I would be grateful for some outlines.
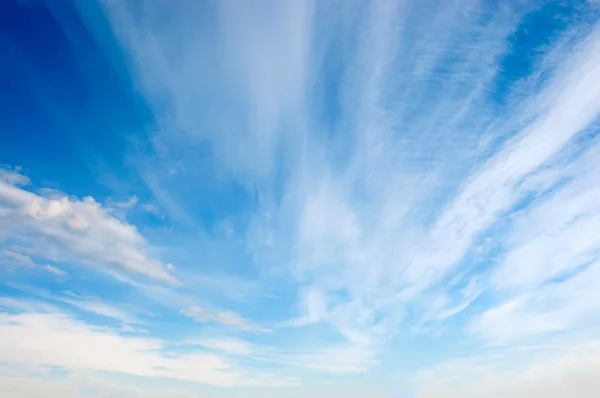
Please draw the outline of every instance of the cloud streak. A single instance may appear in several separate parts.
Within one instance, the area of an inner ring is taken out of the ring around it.
[[[229,311],[211,311],[198,306],[192,306],[181,310],[182,314],[200,323],[209,323],[213,322],[219,324],[236,328],[243,331],[259,333],[264,333],[269,332],[269,330],[253,323],[233,312]]]
[[[0,334],[2,338],[2,354],[0,359],[4,362],[21,364],[55,366],[67,369],[120,372],[137,376],[170,378],[222,386],[245,385],[268,385],[273,383],[284,385],[292,381],[258,374],[246,374],[242,371],[236,370],[225,359],[213,354],[198,352],[180,354],[166,353],[166,343],[156,338],[124,337],[109,328],[96,327],[79,321],[66,313],[53,310],[48,312],[29,311],[12,314],[0,314]]]

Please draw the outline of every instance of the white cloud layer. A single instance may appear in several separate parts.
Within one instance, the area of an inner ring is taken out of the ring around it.
[[[600,371],[600,347],[597,341],[587,343],[568,348],[557,349],[552,347],[542,347],[536,351],[530,352],[518,361],[503,362],[501,357],[494,356],[475,358],[459,359],[439,364],[421,374],[417,386],[417,396],[421,398],[474,398],[484,396],[494,398],[509,397],[522,398],[554,398],[573,397],[590,398],[595,397],[600,386],[598,378]]]
[[[265,374],[237,369],[223,357],[201,351],[189,352],[184,354],[168,353],[166,343],[156,338],[124,337],[111,329],[93,326],[77,320],[67,314],[50,308],[46,311],[41,311],[39,306],[7,300],[5,304],[9,307],[25,310],[17,313],[0,313],[0,362],[34,366],[52,366],[77,371],[103,371],[120,372],[134,376],[154,377],[188,381],[220,386],[251,385],[286,385],[296,383],[291,379],[279,378]]]

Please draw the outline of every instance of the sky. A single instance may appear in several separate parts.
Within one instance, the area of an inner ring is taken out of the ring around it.
[[[597,0],[498,1],[482,0],[292,0],[222,1],[194,0],[7,0],[0,2],[0,393],[13,398],[217,398],[228,397],[295,398],[463,398],[490,397],[589,398],[600,389],[600,5]]]

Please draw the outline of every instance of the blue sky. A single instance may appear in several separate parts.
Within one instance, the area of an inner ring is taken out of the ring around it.
[[[114,1],[8,0],[0,4],[0,393],[18,398],[44,395],[67,398],[374,397],[399,398],[537,397],[590,396],[599,389],[600,359],[600,137],[600,4],[596,1],[324,1]]]

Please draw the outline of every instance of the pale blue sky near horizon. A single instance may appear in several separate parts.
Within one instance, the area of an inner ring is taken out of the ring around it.
[[[8,0],[0,2],[0,395],[17,398],[44,396],[67,398],[376,397],[391,398],[518,397],[593,397],[600,369],[600,3],[594,0],[494,1],[484,0],[278,1]]]

